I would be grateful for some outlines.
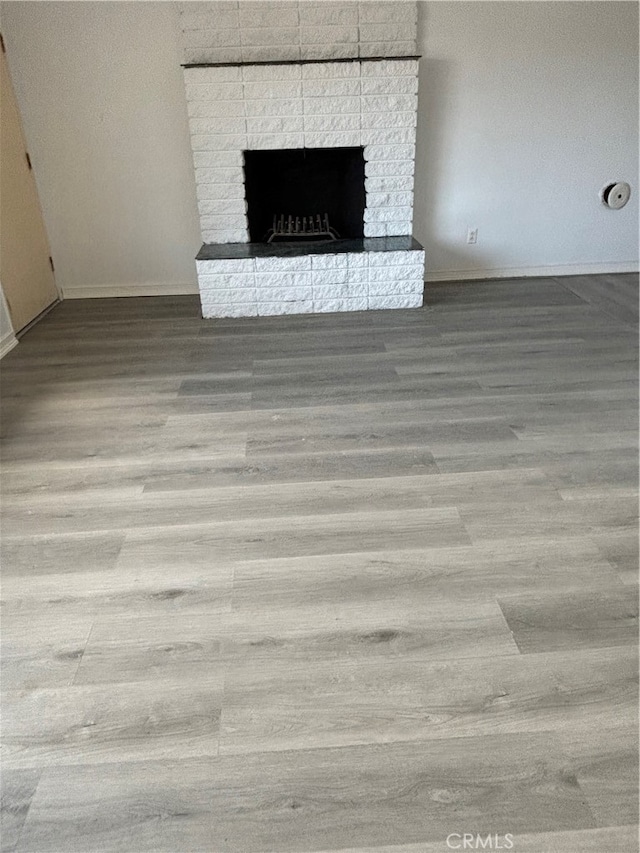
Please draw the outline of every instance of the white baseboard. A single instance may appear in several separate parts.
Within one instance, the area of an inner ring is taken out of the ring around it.
[[[639,272],[640,267],[637,261],[593,264],[559,265],[551,266],[508,268],[494,268],[455,270],[427,271],[425,278],[426,282],[479,280],[480,279],[538,277],[554,277],[576,275],[631,273]]]
[[[188,282],[141,282],[143,283],[121,284],[91,285],[76,287],[65,287],[63,293],[64,299],[106,298],[125,297],[170,296],[179,295],[197,295],[199,291],[196,283]]]
[[[6,355],[9,352],[18,344],[18,340],[15,336],[13,332],[7,332],[0,340],[0,359]]]
[[[537,267],[493,268],[454,270],[426,271],[425,282],[480,280],[498,278],[548,277],[575,275],[630,273],[638,272],[640,268],[637,262],[630,261],[617,263],[546,266]],[[68,299],[162,296],[183,295],[199,295],[197,284],[190,282],[144,282],[140,283],[97,285],[64,288],[63,298]]]

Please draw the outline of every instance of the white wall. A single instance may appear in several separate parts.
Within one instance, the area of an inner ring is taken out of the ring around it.
[[[638,6],[633,2],[438,2],[419,5],[419,49],[425,58],[421,61],[414,235],[426,245],[428,277],[434,279],[498,274],[507,275],[638,269]],[[625,209],[615,212],[604,208],[597,195],[602,186],[612,180],[628,180],[635,195]],[[466,245],[467,228],[478,228],[478,245]]]
[[[176,6],[170,2],[10,2],[2,4],[2,23],[9,64],[36,177],[59,284],[65,296],[120,293],[197,292],[194,257],[200,246],[193,167],[191,158]]]
[[[419,36],[422,52],[414,233],[426,246],[430,278],[492,274],[631,269],[637,264],[637,150],[637,5],[617,2],[436,2],[420,3]],[[197,209],[182,75],[177,10],[172,2],[105,2],[7,2],[2,5],[2,24],[10,67],[34,167],[59,282],[66,296],[132,293],[197,292],[193,258],[199,246]],[[635,201],[616,214],[601,207],[597,194],[604,182],[622,178],[632,182]],[[479,228],[478,245],[466,246],[466,227]]]

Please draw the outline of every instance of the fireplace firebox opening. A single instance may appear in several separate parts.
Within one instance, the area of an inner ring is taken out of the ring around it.
[[[250,242],[258,243],[288,241],[315,241],[362,237],[364,233],[365,181],[363,147],[321,149],[244,150],[244,176]]]

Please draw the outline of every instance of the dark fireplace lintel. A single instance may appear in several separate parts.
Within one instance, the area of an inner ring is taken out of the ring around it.
[[[182,64],[182,68],[201,68],[224,67],[252,66],[296,65],[340,63],[395,61],[417,60],[421,59],[421,55],[405,55],[401,56],[348,57],[333,58],[311,59],[272,60],[254,60],[227,62],[218,62],[186,63]]]

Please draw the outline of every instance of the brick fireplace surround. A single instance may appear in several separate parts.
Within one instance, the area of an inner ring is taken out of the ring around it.
[[[184,72],[203,246],[196,259],[203,317],[231,317],[412,307],[423,305],[424,250],[411,236],[417,105],[418,59],[415,55],[416,3],[403,0],[392,2],[334,2],[330,0],[290,0],[286,2],[254,2],[180,3],[185,62]],[[267,243],[249,241],[244,165],[245,151],[338,148],[361,147],[364,160],[364,218],[362,236],[321,243]]]

